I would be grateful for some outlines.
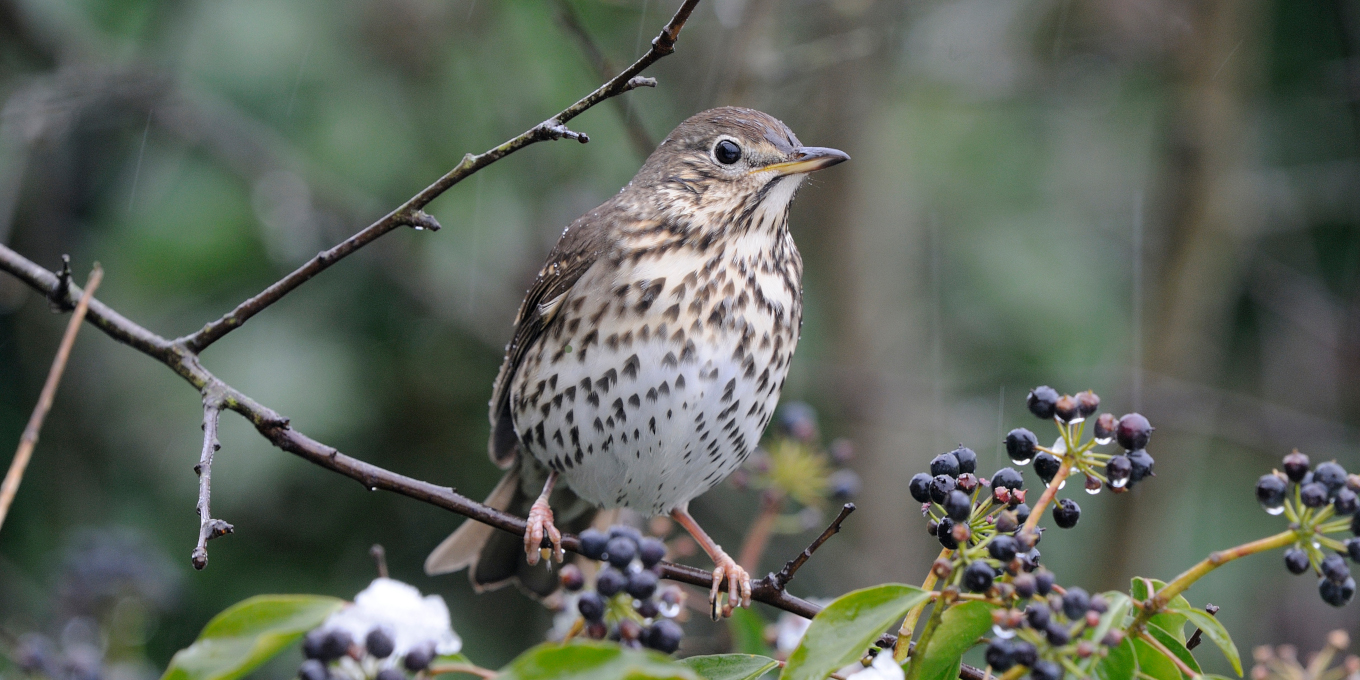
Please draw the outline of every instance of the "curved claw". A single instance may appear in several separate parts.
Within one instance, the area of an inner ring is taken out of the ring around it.
[[[749,607],[751,602],[752,585],[748,572],[723,552],[717,559],[710,591],[710,602],[712,619],[718,620],[720,616],[725,617],[730,616],[734,606]],[[724,604],[721,600],[720,587],[725,579],[727,583],[727,599]]]
[[[524,540],[526,559],[529,565],[536,565],[541,557],[553,559],[560,563],[564,560],[564,553],[561,543],[562,538],[561,533],[555,526],[553,513],[545,499],[538,499],[530,509]]]

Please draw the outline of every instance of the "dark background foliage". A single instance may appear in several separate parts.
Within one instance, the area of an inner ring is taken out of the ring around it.
[[[1126,496],[1078,497],[1086,511],[1077,529],[1045,537],[1044,560],[1067,582],[1122,589],[1133,574],[1169,578],[1209,551],[1278,530],[1251,498],[1251,483],[1292,447],[1360,469],[1360,60],[1360,5],[1354,0],[922,0],[714,0],[700,6],[673,55],[650,70],[661,85],[596,108],[572,124],[593,141],[538,144],[487,169],[431,204],[442,232],[400,231],[324,274],[205,353],[204,362],[222,378],[290,417],[302,431],[368,461],[481,496],[499,474],[485,459],[485,405],[519,296],[562,226],[624,185],[644,157],[631,124],[655,142],[687,115],[717,104],[751,105],[785,119],[805,143],[841,147],[855,160],[809,181],[794,209],[793,229],[807,262],[807,321],[785,397],[815,404],[827,434],[855,439],[865,490],[846,530],[801,573],[793,592],[820,597],[883,581],[919,582],[935,552],[904,486],[931,456],[962,441],[979,451],[985,471],[1001,465],[1000,433],[1029,422],[1022,396],[1040,382],[1068,392],[1094,388],[1116,414],[1139,408],[1154,421],[1158,478]],[[50,268],[69,252],[81,277],[95,259],[108,270],[100,298],[162,335],[186,334],[406,198],[457,162],[546,118],[602,81],[557,3],[450,0],[261,1],[1,0],[0,13],[0,240]],[[396,496],[371,492],[272,449],[235,415],[224,416],[213,509],[239,532],[213,544],[207,571],[191,571],[199,399],[165,368],[87,328],[0,543],[0,629],[6,642],[30,630],[72,638],[72,616],[103,620],[109,657],[130,677],[152,677],[213,613],[250,594],[293,591],[351,596],[374,575],[367,547],[384,543],[395,575],[446,597],[474,659],[493,667],[540,638],[548,615],[512,590],[475,596],[462,576],[426,579],[418,565],[459,519]],[[1192,603],[1215,602],[1241,646],[1284,641],[1315,649],[1330,628],[1360,629],[1360,608],[1336,611],[1318,601],[1313,578],[1288,576],[1275,554],[1235,562],[1190,591]],[[64,323],[11,278],[0,276],[0,442],[17,442]],[[612,65],[635,59],[676,6],[675,0],[578,0],[569,4]],[[695,512],[724,543],[735,544],[757,506],[753,494],[722,487],[696,502]],[[802,546],[802,536],[776,541],[765,569]],[[721,629],[686,641],[719,648]]]

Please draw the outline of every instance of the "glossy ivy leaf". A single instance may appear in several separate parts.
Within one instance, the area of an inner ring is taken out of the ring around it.
[[[954,605],[946,609],[939,624],[932,634],[920,662],[922,666],[917,676],[923,680],[946,680],[956,678],[963,654],[977,643],[980,637],[986,634],[992,627],[991,611],[996,607],[986,602],[972,601]]]
[[[194,643],[175,654],[161,680],[234,680],[243,676],[273,657],[308,631],[320,625],[344,604],[343,600],[331,597],[308,595],[261,595],[244,600],[223,611],[208,622]]]
[[[680,662],[690,668],[705,680],[757,680],[779,665],[777,660],[765,656],[748,654],[723,654],[719,655],[695,656],[684,659]]]
[[[814,617],[798,648],[793,652],[780,676],[781,680],[824,680],[830,673],[861,658],[869,646],[893,623],[905,615],[909,609],[928,600],[929,593],[913,586],[898,584],[885,584],[848,593],[835,600]]]
[[[1243,670],[1239,653],[1227,630],[1218,619],[1204,611],[1187,607],[1183,609],[1175,609],[1177,614],[1185,616],[1189,621],[1203,632],[1203,636],[1214,642],[1220,649],[1232,665],[1239,678],[1243,674]]]
[[[461,653],[452,653],[454,654],[438,655],[430,664],[431,667],[437,667],[441,665],[466,664],[473,665],[471,660],[465,655]]]
[[[1126,638],[1120,645],[1110,649],[1106,657],[1095,666],[1095,675],[1102,680],[1128,680],[1135,677],[1138,667],[1136,656],[1131,639]]]
[[[1170,651],[1197,674],[1203,673],[1200,667],[1190,651],[1171,634],[1150,623],[1147,627],[1147,632]]]
[[[1144,640],[1136,639],[1132,641],[1139,673],[1155,680],[1182,680],[1182,674],[1174,662]]]
[[[1191,609],[1188,602],[1182,595],[1177,595],[1168,603],[1165,611],[1152,617],[1149,621],[1176,637],[1183,645],[1187,639],[1185,631],[1186,617],[1178,613],[1169,613],[1170,610],[1185,609]],[[1148,591],[1149,580],[1156,592],[1166,587],[1166,583],[1160,580],[1135,577],[1132,581],[1130,593],[1136,601],[1145,601],[1153,594]]]
[[[728,622],[729,630],[732,637],[734,650],[743,654],[771,656],[774,652],[765,641],[764,634],[766,623],[759,613],[749,608],[734,608]]]
[[[509,663],[497,676],[497,680],[701,680],[700,676],[691,668],[655,651],[624,649],[614,644],[599,642],[580,642],[576,643],[545,643],[531,648]]]

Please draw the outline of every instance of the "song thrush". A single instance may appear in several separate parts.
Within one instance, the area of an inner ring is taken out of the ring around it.
[[[564,231],[522,302],[490,405],[492,460],[508,472],[486,502],[494,507],[527,514],[529,527],[522,541],[475,522],[466,522],[428,557],[425,571],[435,575],[473,566],[469,576],[479,590],[517,579],[537,594],[551,593],[556,581],[535,565],[543,551],[561,561],[560,534],[553,517],[570,532],[586,527],[596,508],[627,507],[649,516],[667,513],[687,529],[715,562],[710,602],[717,613],[720,585],[727,580],[729,604],[750,604],[750,576],[693,521],[687,504],[733,472],[750,455],[775,409],[800,333],[802,261],[788,230],[789,205],[805,174],[849,159],[836,149],[804,147],[781,121],[755,110],[727,107],[702,112],[681,123],[654,151],[631,182],[610,200],[576,220]]]

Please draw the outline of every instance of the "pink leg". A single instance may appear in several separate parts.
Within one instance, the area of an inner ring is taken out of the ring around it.
[[[732,606],[750,606],[752,586],[749,574],[718,545],[697,523],[689,514],[686,505],[673,510],[670,515],[689,532],[715,563],[710,594],[711,613],[714,619],[718,619],[720,613],[724,616],[730,616]],[[726,605],[720,608],[720,587],[726,579],[728,597]]]
[[[527,563],[535,566],[541,558],[555,559],[560,563],[565,558],[561,543],[561,534],[554,524],[553,514],[548,501],[558,476],[558,472],[552,471],[549,476],[541,494],[531,507],[528,518],[524,541]],[[543,547],[544,537],[548,539],[552,549]]]

